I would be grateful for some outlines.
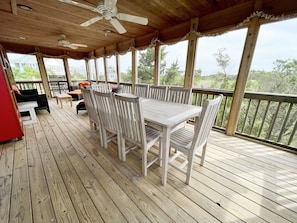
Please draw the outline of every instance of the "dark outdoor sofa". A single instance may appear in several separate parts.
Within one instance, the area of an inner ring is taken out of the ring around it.
[[[45,94],[38,94],[38,93],[37,89],[28,89],[26,90],[20,90],[21,95],[20,95],[16,93],[15,94],[17,102],[23,102],[32,101],[36,101],[38,105],[39,106],[35,107],[35,111],[36,110],[46,109],[50,114],[50,110],[47,98]]]

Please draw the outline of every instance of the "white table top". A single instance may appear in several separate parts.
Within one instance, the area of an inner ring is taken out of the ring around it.
[[[55,95],[56,98],[62,98],[60,99],[67,98],[72,98],[72,96],[68,94],[64,93],[60,94]]]
[[[143,98],[142,101],[144,116],[145,120],[164,127],[168,127],[171,128],[193,117],[198,116],[200,115],[202,108],[202,107],[184,104],[161,101],[150,99]]]

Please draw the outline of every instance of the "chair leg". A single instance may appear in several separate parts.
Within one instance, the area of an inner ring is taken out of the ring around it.
[[[162,151],[163,147],[162,146],[162,142],[160,138],[159,143],[159,166],[162,167]],[[170,149],[169,150],[170,152]]]
[[[123,154],[125,151],[125,143],[122,142],[123,140],[120,134],[117,134],[117,138],[118,152],[119,159],[122,160],[126,158],[123,158]]]
[[[207,145],[207,141],[203,147],[201,157],[200,166],[203,166],[205,157],[206,149]]]
[[[102,134],[103,142],[103,146],[106,150],[108,148],[107,137],[107,133],[105,129],[103,129]]]
[[[193,166],[194,154],[190,154],[192,153],[188,154],[188,163],[186,177],[186,184],[188,184],[189,186],[190,182],[192,173]]]
[[[142,163],[142,171],[144,176],[147,176],[147,155],[148,153],[147,148],[144,148],[143,152]]]

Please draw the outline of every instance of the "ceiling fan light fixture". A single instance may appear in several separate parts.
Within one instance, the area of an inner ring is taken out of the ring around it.
[[[22,4],[17,4],[17,7],[23,10],[28,11],[32,11],[33,9],[29,6]]]

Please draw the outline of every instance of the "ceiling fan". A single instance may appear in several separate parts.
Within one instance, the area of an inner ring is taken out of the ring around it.
[[[58,41],[58,44],[61,46],[70,48],[75,50],[79,48],[80,47],[87,47],[87,45],[85,44],[71,43],[67,40],[66,39],[66,35],[62,34],[61,33],[60,38]]]
[[[122,34],[126,32],[126,30],[123,26],[119,21],[120,20],[131,22],[143,25],[147,25],[148,23],[148,19],[144,17],[136,16],[128,14],[122,13],[118,13],[116,5],[117,1],[118,0],[102,0],[97,3],[96,7],[89,6],[82,3],[71,0],[58,0],[61,2],[73,5],[99,13],[101,15],[90,19],[79,25],[86,27],[102,19],[105,19],[109,21],[120,34]]]

